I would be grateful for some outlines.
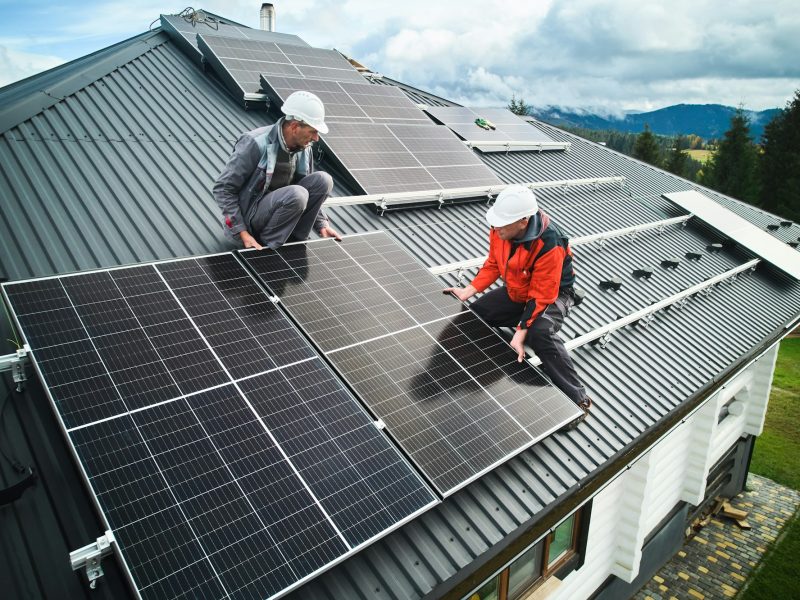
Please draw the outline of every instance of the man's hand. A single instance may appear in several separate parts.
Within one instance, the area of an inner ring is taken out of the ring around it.
[[[517,352],[518,356],[518,362],[522,362],[525,357],[525,349],[524,344],[527,333],[527,329],[518,329],[515,333],[511,341],[510,342],[510,346]]]
[[[321,229],[319,233],[321,237],[326,238],[332,237],[337,241],[341,241],[341,235],[336,231],[328,225],[327,225]]]
[[[249,248],[253,248],[258,250],[262,250],[263,246],[248,232],[244,229],[240,234],[240,238],[243,244],[245,249]]]
[[[452,287],[444,289],[443,292],[444,294],[451,293],[457,297],[460,301],[465,301],[472,296],[477,293],[476,288],[471,285],[469,285],[464,288],[458,288]]]

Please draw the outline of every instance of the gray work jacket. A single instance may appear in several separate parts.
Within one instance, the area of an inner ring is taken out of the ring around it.
[[[241,135],[235,144],[233,152],[213,187],[213,195],[222,212],[224,229],[229,238],[237,239],[240,232],[247,229],[261,197],[270,192],[268,188],[274,171],[280,146],[278,134],[282,118],[274,125],[262,127]],[[295,179],[301,178],[313,172],[313,163],[311,146],[298,153],[296,165]],[[325,225],[325,216],[321,210],[317,220]]]

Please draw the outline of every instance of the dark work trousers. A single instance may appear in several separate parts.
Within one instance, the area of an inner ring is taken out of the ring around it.
[[[549,305],[533,322],[527,333],[526,342],[541,360],[543,369],[552,382],[577,404],[586,399],[586,392],[578,376],[573,363],[558,333],[565,317],[574,303],[572,296],[563,291],[553,304]],[[509,297],[507,288],[503,286],[487,293],[471,304],[470,308],[490,326],[499,327],[517,327],[526,304],[512,301]]]
[[[315,172],[301,179],[297,185],[289,185],[270,192],[261,198],[250,220],[250,232],[261,244],[272,249],[278,248],[291,237],[295,240],[304,240],[308,238],[316,221],[319,227],[318,217],[323,203],[331,192],[333,183],[330,176],[323,172]]]

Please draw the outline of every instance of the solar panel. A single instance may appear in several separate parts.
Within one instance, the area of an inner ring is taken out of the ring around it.
[[[796,279],[800,279],[800,259],[796,250],[713,200],[696,191],[685,191],[663,194],[666,198],[763,259]]]
[[[494,186],[503,184],[480,159],[466,147],[445,127],[433,125],[422,125],[363,123],[329,123],[329,133],[323,136],[323,141],[333,155],[349,172],[366,194],[375,194],[448,189],[458,187]]]
[[[256,40],[270,42],[276,42],[301,46],[309,46],[302,39],[295,35],[267,31],[240,26],[228,23],[215,18],[211,20],[207,19],[193,23],[180,15],[160,15],[160,21],[162,26],[169,35],[178,42],[193,56],[199,61],[203,56],[197,45],[197,34],[201,33],[205,36],[218,36],[236,39]]]
[[[551,150],[563,149],[563,147],[549,146],[537,147],[537,143],[555,144],[554,140],[516,115],[505,109],[478,108],[474,109],[463,107],[425,107],[426,112],[445,125],[462,138],[475,143],[475,147],[485,152],[516,150],[528,150],[532,149]],[[502,146],[481,146],[480,141],[487,142],[532,142],[527,146],[514,145],[507,148]],[[475,121],[480,118],[488,120],[495,126],[495,130],[487,130],[477,125]]]
[[[113,533],[134,585],[143,598],[214,597],[278,597],[436,503],[433,493],[321,358],[232,255],[226,254],[38,280],[2,284],[4,295],[29,346],[38,371],[82,467],[107,526]]]
[[[339,81],[350,81],[363,82],[363,78],[353,66],[336,51],[320,49],[289,44],[255,40],[238,39],[198,34],[197,39],[198,48],[235,95],[261,93],[261,74],[267,75],[303,77]]]
[[[286,245],[276,251],[247,251],[240,253],[278,297],[281,304],[322,351],[398,443],[443,495],[447,496],[580,415],[578,408],[528,363],[519,363],[508,344],[453,297],[442,294],[442,284],[384,233],[346,237],[341,244],[329,240]]]
[[[262,75],[261,81],[263,89],[269,91],[279,104],[285,101],[293,91],[304,90],[315,93],[324,102],[327,122],[390,122],[399,123],[406,122],[426,124],[431,121],[420,109],[415,106],[398,87],[380,86],[364,83],[339,82],[307,78],[270,76]]]

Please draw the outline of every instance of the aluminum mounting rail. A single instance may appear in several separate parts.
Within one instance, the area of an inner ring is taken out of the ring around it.
[[[428,201],[438,201],[442,203],[448,200],[479,197],[484,196],[488,198],[496,195],[511,184],[498,184],[498,185],[429,190],[380,194],[372,194],[352,196],[333,197],[326,199],[325,206],[337,206],[363,204],[375,204],[384,209],[392,205]],[[626,180],[625,176],[612,176],[590,178],[558,180],[539,182],[530,182],[512,185],[524,185],[533,190],[540,189],[555,188],[566,189],[577,186],[593,186],[597,189],[600,185],[616,183],[623,187]]]
[[[635,322],[640,321],[647,326],[655,313],[665,308],[682,302],[692,295],[706,291],[723,281],[731,279],[743,272],[754,269],[761,259],[753,259],[733,269],[727,271],[649,306],[571,340],[565,342],[565,346],[569,351],[599,339],[604,347],[607,342],[611,333]],[[534,366],[541,364],[541,360],[535,356],[527,360]]]
[[[549,150],[563,150],[570,151],[572,142],[541,141],[514,141],[492,140],[485,141],[477,140],[467,140],[463,143],[470,148],[476,148],[490,152],[509,151],[513,149],[522,149],[538,151]]]
[[[641,232],[654,229],[662,231],[669,225],[687,222],[691,218],[691,214],[678,217],[609,231],[585,236],[577,237],[570,240],[570,246],[577,246],[594,242],[598,242],[602,243],[609,239],[627,236],[634,236]],[[435,275],[439,275],[456,271],[460,271],[482,265],[486,258],[485,256],[433,267],[428,270]]]

